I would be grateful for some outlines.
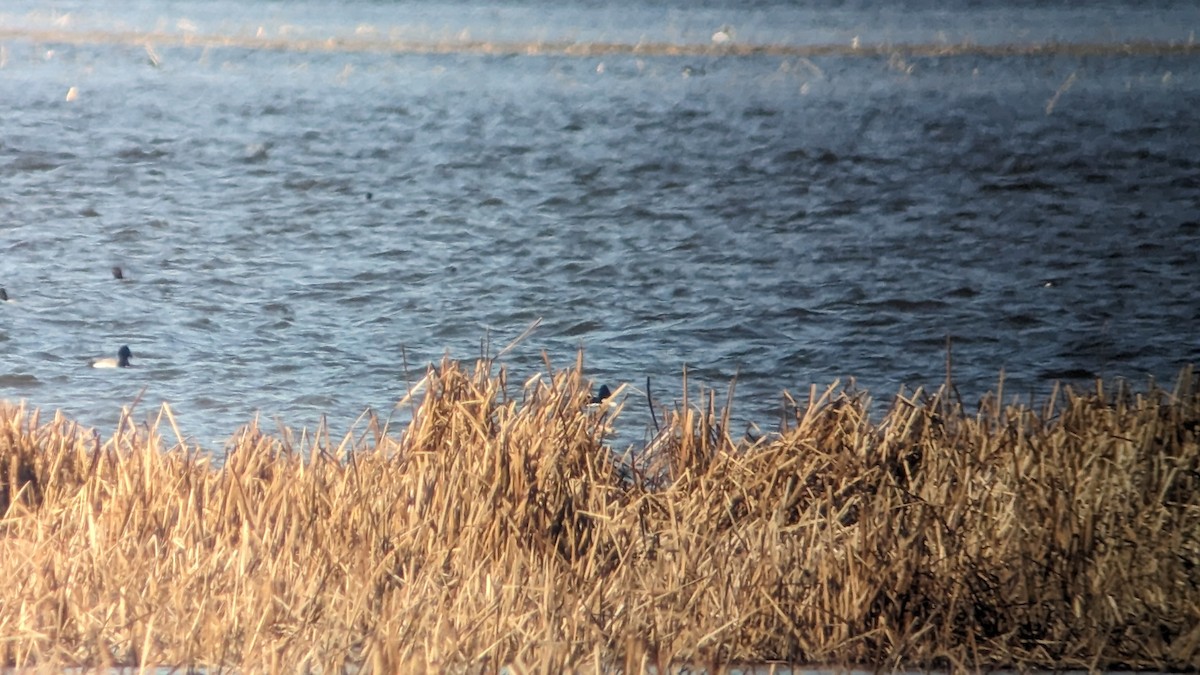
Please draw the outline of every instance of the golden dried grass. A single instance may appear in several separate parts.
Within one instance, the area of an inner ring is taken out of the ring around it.
[[[604,445],[605,435],[621,410],[615,399],[592,411],[579,365],[511,387],[495,364],[444,362],[426,376],[412,424],[395,436],[374,421],[335,444],[327,435],[269,435],[252,424],[231,440],[224,464],[184,442],[166,443],[157,430],[175,428],[168,409],[149,429],[125,420],[107,441],[57,415],[46,421],[22,407],[0,406],[0,666],[47,667],[157,664],[264,671],[487,671],[644,670],[687,663],[720,670],[732,664],[769,662],[865,664],[878,668],[1119,668],[1169,670],[1200,668],[1200,397],[1190,370],[1173,390],[1058,392],[1039,410],[989,398],[971,415],[947,394],[900,396],[879,423],[869,419],[867,397],[833,388],[810,396],[780,432],[752,442],[729,437],[727,412],[711,402],[672,411],[654,446],[627,462]]]

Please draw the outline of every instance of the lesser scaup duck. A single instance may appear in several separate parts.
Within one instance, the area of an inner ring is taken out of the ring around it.
[[[91,360],[90,365],[94,368],[123,368],[131,366],[130,360],[132,356],[132,352],[128,346],[123,346],[119,349],[117,358],[106,358]]]
[[[611,391],[607,385],[601,385],[597,393],[593,397],[590,404],[599,404],[611,396]]]

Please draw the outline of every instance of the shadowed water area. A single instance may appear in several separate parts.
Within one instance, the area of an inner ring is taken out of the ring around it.
[[[611,385],[653,381],[655,396],[668,403],[681,398],[680,376],[723,390],[736,375],[739,419],[771,429],[784,388],[798,393],[848,376],[884,399],[903,386],[935,385],[944,378],[947,335],[953,340],[954,378],[967,401],[994,387],[1002,370],[1009,395],[1044,394],[1053,378],[1172,378],[1183,364],[1199,361],[1200,175],[1200,73],[1193,39],[1200,12],[1187,3],[1037,8],[1014,4],[947,11],[922,2],[799,8],[786,4],[553,4],[177,2],[170,5],[14,2],[0,12],[0,283],[13,301],[0,306],[0,396],[67,413],[107,431],[141,391],[144,409],[170,402],[185,434],[216,445],[256,414],[307,427],[326,415],[336,434],[369,406],[386,416],[427,364],[445,354],[472,359],[489,336],[493,351],[540,318],[541,326],[505,359],[519,381],[542,369],[542,353],[561,367],[584,347],[588,376]],[[128,343],[135,369],[87,369],[87,358],[114,355]],[[631,409],[629,438],[640,438],[647,416]]]

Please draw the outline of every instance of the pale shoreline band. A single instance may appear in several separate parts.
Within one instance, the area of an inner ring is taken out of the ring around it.
[[[792,57],[852,56],[875,57],[897,54],[931,57],[946,56],[1025,56],[1048,55],[1088,56],[1188,56],[1200,54],[1200,44],[1193,41],[1059,42],[992,44],[960,43],[895,43],[795,44],[624,42],[529,41],[441,40],[405,40],[363,37],[332,37],[324,39],[274,38],[255,35],[233,35],[128,31],[79,31],[16,29],[0,29],[0,41],[16,40],[77,45],[95,44],[144,45],[160,47],[231,48],[302,52],[349,52],[407,54],[555,55],[583,57],[613,55],[658,56],[770,56]]]

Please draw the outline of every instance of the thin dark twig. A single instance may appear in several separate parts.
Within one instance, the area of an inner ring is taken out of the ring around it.
[[[963,407],[962,397],[952,379],[952,336],[947,332],[946,339],[946,376],[945,387],[947,391],[947,395],[953,395],[953,396],[961,410]]]
[[[647,401],[650,412],[655,427],[656,435],[660,430],[659,424],[654,409],[651,394],[650,381],[650,377],[647,375],[646,393]]]
[[[406,388],[406,392],[412,392],[413,386],[409,365],[407,359],[406,347],[401,345],[402,370]],[[384,435],[389,430],[397,408],[393,406],[384,424]],[[417,415],[417,404],[414,397],[410,397],[409,403],[412,411],[412,419],[415,420]]]

